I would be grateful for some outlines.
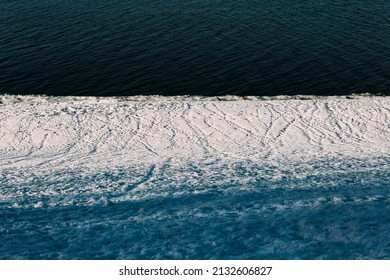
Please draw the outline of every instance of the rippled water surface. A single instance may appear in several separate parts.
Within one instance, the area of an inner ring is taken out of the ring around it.
[[[390,1],[378,1],[309,0],[304,1],[286,0],[267,1],[263,0],[185,0],[145,1],[123,0],[2,0],[0,12],[0,92],[23,93],[43,93],[57,95],[125,95],[148,94],[176,95],[181,94],[212,95],[236,94],[241,95],[312,94],[348,94],[354,92],[389,92],[390,85]]]

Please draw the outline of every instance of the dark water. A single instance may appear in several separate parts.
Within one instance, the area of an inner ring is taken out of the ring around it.
[[[356,92],[389,92],[390,85],[390,1],[342,0],[176,0],[152,1],[116,0],[0,0],[0,91],[20,94],[41,93],[56,95],[127,95],[150,94],[175,95],[183,94],[206,95],[223,95],[227,94],[250,95],[308,94],[322,95],[345,94]]]

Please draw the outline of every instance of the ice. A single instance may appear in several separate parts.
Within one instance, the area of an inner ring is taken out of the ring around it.
[[[354,97],[273,98],[249,97],[243,100],[238,97],[211,98],[191,97],[21,97],[2,95],[0,106],[0,259],[287,259],[388,259],[390,255],[390,141],[390,98],[370,95],[358,95]]]
[[[186,95],[167,96],[155,95],[143,95],[121,96],[112,97],[98,96],[59,96],[61,97],[42,95],[20,95],[16,94],[0,93],[0,104],[5,104],[27,102],[66,102],[70,103],[75,102],[89,102],[108,103],[120,101],[156,102],[161,101],[167,102],[172,101],[183,101],[187,102],[196,101],[256,101],[279,100],[295,100],[332,99],[352,99],[371,98],[386,97],[389,95],[385,93],[355,93],[347,95],[330,95],[326,96],[318,95],[285,95],[263,96],[250,95],[246,96],[227,95],[223,96],[208,96]]]

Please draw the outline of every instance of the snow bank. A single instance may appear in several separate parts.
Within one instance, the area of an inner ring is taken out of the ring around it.
[[[353,98],[314,98],[309,100],[280,98],[273,100],[231,97],[218,100],[214,98],[130,98],[60,97],[21,98],[2,96],[0,108],[0,205],[2,213],[0,231],[0,258],[289,258],[389,258],[390,210],[390,97],[360,96]],[[29,245],[19,245],[26,237]]]

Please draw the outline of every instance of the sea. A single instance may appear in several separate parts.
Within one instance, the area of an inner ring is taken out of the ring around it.
[[[120,0],[0,0],[0,93],[26,94],[42,94],[60,96],[74,95],[80,96],[183,95],[213,96],[226,95],[249,95],[262,96],[285,95],[343,95],[355,93],[387,93],[390,87],[390,2],[383,0],[368,1],[358,0],[157,0],[150,1]]]

